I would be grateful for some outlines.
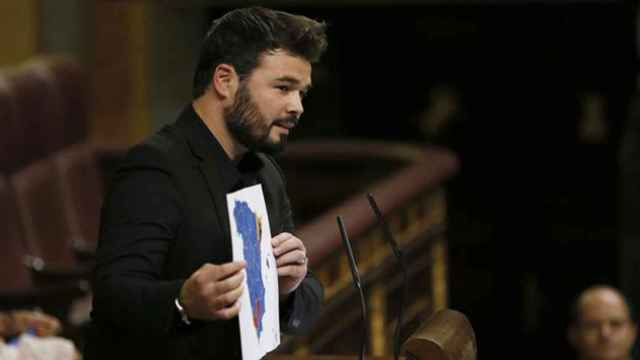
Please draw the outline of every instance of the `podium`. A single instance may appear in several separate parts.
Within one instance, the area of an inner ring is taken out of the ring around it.
[[[436,313],[421,325],[419,329],[411,335],[403,345],[401,359],[408,360],[476,360],[477,352],[477,346],[474,332],[472,326],[464,315],[456,310],[445,309]],[[270,354],[265,360],[289,360],[300,359],[323,360],[354,360],[359,357],[352,355],[306,355],[302,356],[279,354]],[[386,356],[365,356],[370,360],[394,360],[393,355]]]

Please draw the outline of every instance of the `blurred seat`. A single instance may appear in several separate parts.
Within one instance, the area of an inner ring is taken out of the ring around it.
[[[38,275],[48,271],[43,261],[29,254],[24,244],[23,233],[21,226],[14,195],[8,182],[4,177],[0,176],[0,215],[3,220],[0,224],[0,247],[2,251],[2,261],[0,261],[0,310],[39,307],[48,312],[60,316],[64,316],[71,301],[88,293],[88,287],[85,281],[69,281],[45,284],[37,284]]]
[[[61,114],[63,118],[63,125],[64,131],[63,138],[63,142],[65,146],[88,140],[88,102],[89,98],[88,91],[88,79],[85,72],[80,64],[71,57],[58,55],[39,56],[28,63],[28,65],[51,81],[55,93],[60,103]]]
[[[89,276],[90,266],[80,263],[73,250],[74,234],[80,234],[79,230],[72,228],[76,225],[68,218],[71,211],[68,207],[69,203],[63,199],[60,189],[59,178],[55,176],[56,170],[52,158],[47,158],[32,163],[11,176],[10,181],[15,193],[18,206],[18,212],[24,232],[25,244],[29,253],[41,259],[49,268],[59,270],[50,272],[55,273],[62,278],[83,278]]]
[[[34,161],[60,149],[64,146],[65,136],[63,109],[63,103],[60,92],[57,90],[52,73],[39,63],[27,63],[17,68],[12,69],[4,74],[15,109],[14,117],[18,122],[21,145],[19,157],[26,163]]]
[[[80,64],[70,57],[57,55],[45,55],[36,57],[18,66],[6,69],[0,72],[0,119],[3,125],[3,130],[0,134],[0,171],[8,173],[70,145],[89,141],[88,135],[89,113],[88,79]],[[117,149],[105,149],[104,153],[108,161],[112,161],[123,153]],[[114,156],[111,151],[116,151]]]
[[[11,94],[11,89],[8,81],[5,76],[0,75],[0,124],[2,124],[2,131],[0,131],[0,172],[8,173],[14,170],[25,161],[21,158],[22,137],[23,135],[19,126],[15,112],[16,112],[14,100]]]
[[[81,143],[66,148],[54,155],[54,159],[61,192],[62,200],[66,203],[64,207],[68,212],[67,217],[71,225],[73,245],[76,252],[90,258],[96,249],[103,193],[103,179],[97,161],[95,147],[89,143]]]
[[[26,254],[24,247],[22,233],[16,207],[15,200],[8,184],[5,178],[0,177],[0,216],[3,220],[0,223],[0,237],[3,259],[0,263],[0,288],[4,291],[12,291],[30,288],[32,284],[28,268],[24,264],[24,258]]]
[[[57,124],[62,124],[63,134],[61,139],[64,148],[81,144],[86,144],[95,160],[96,165],[100,171],[101,181],[104,182],[115,169],[126,150],[124,146],[111,144],[99,144],[90,139],[88,131],[89,125],[89,85],[86,73],[80,64],[71,57],[59,55],[38,56],[27,63],[27,67],[49,81],[54,86],[50,87],[59,105],[63,121]],[[61,147],[51,147],[53,153]]]

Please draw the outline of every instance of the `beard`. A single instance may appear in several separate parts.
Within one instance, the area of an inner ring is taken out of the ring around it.
[[[270,122],[266,118],[259,110],[252,97],[245,83],[241,82],[232,106],[224,111],[224,120],[232,136],[239,142],[252,151],[258,151],[270,154],[275,154],[284,150],[287,142],[287,134],[281,134],[279,140],[273,140],[269,137],[272,127],[278,125],[291,124],[297,124],[298,120],[295,116],[284,118],[280,118]]]

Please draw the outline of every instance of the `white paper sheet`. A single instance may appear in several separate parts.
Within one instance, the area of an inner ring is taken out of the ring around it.
[[[261,184],[259,184],[227,194],[227,200],[234,261],[245,260],[247,264],[244,284],[245,288],[241,300],[239,319],[243,360],[261,359],[265,354],[275,349],[280,343],[278,281],[276,263],[272,251],[270,226]]]

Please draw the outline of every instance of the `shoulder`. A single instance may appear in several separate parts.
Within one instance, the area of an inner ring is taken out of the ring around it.
[[[129,149],[122,162],[119,171],[125,171],[135,169],[146,169],[169,170],[173,163],[180,161],[179,158],[184,158],[185,146],[179,134],[173,126],[166,126],[140,143],[135,145]]]
[[[127,204],[120,207],[129,208],[135,205],[148,203],[152,198],[156,199],[177,198],[175,176],[177,172],[175,155],[180,147],[179,139],[172,134],[168,127],[152,135],[140,143],[135,145],[129,149],[120,163],[114,175],[110,180],[108,188],[108,198],[118,204]]]
[[[262,153],[257,153],[258,158],[261,160],[264,165],[263,171],[264,171],[266,176],[271,179],[275,179],[284,186],[286,184],[286,180],[284,172],[280,166],[277,162],[272,156]]]

